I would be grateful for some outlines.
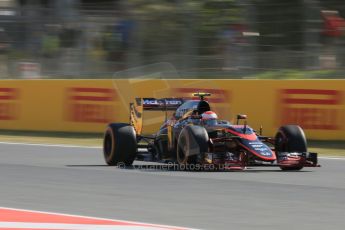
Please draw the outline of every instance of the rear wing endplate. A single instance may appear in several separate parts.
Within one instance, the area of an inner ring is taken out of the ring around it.
[[[173,111],[177,109],[179,106],[183,104],[184,100],[185,99],[179,98],[163,98],[159,99],[155,98],[136,98],[134,102],[135,103],[130,103],[130,123],[134,128],[137,134],[137,135],[141,135],[142,131],[143,123],[143,110],[160,111],[165,112],[169,111]]]

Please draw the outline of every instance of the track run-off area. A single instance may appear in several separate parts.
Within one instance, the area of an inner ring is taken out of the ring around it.
[[[175,171],[156,168],[152,169],[149,164],[135,161],[135,168],[121,168],[105,166],[101,148],[91,147],[11,143],[1,142],[0,147],[0,207],[58,213],[64,213],[81,216],[90,216],[99,218],[141,222],[145,223],[203,229],[321,229],[343,230],[345,225],[345,158],[320,157],[319,162],[323,167],[317,168],[305,168],[301,171],[293,172],[284,172],[276,167],[251,167],[244,171],[197,172],[191,171]],[[0,229],[9,229],[16,227],[2,221],[0,213]],[[20,230],[38,225],[18,225]],[[65,226],[55,225],[60,229]]]

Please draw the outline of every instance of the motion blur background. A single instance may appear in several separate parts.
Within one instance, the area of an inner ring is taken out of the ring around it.
[[[168,62],[175,66],[180,76],[191,78],[328,78],[345,78],[345,5],[343,0],[165,0],[0,0],[0,78],[112,78],[116,72],[130,68],[160,62]]]

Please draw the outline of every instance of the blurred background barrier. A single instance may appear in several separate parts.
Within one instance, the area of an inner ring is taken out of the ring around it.
[[[190,0],[28,0],[0,0],[0,78],[112,78],[113,73],[134,67],[159,62],[170,62],[176,67],[180,76],[187,78],[321,78],[344,78],[345,74],[345,5],[343,0]]]
[[[264,135],[274,135],[279,126],[285,124],[300,124],[305,130],[308,138],[324,140],[345,140],[345,80],[239,80],[167,80],[121,79],[117,80],[0,80],[0,129],[13,130],[57,131],[72,132],[103,132],[107,122],[128,122],[129,113],[128,108],[129,102],[133,101],[135,97],[179,97],[192,98],[192,93],[198,91],[206,91],[213,94],[209,99],[213,110],[217,112],[221,118],[234,121],[235,115],[239,113],[247,114],[249,118],[249,124],[257,131],[262,124]],[[144,133],[155,133],[164,120],[164,112],[145,112],[144,117]]]

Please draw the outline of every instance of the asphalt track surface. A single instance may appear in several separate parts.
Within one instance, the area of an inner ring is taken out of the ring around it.
[[[123,169],[105,166],[100,148],[80,148],[10,144],[0,144],[0,206],[109,218],[205,229],[320,229],[345,230],[345,159],[320,159],[321,168],[306,168],[299,172],[283,172],[274,167],[250,168],[242,172],[194,172],[159,170],[153,170],[148,167],[141,169]],[[138,165],[142,162],[134,162]]]

